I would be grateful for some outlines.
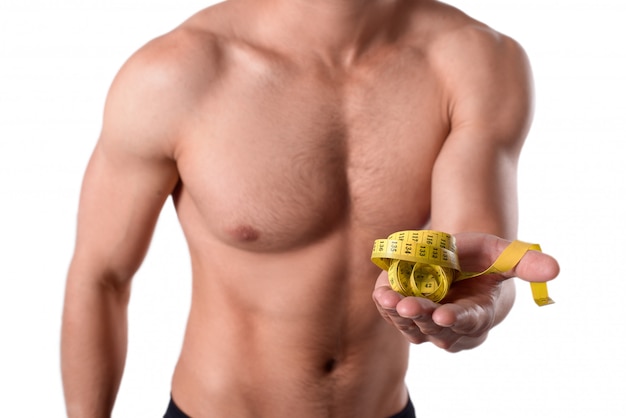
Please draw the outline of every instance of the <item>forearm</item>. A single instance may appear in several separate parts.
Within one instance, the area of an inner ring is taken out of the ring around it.
[[[94,418],[110,417],[123,372],[126,354],[127,338],[127,308],[129,292],[129,286],[109,286],[106,281],[87,280],[84,276],[70,275],[67,285],[62,330],[61,356],[63,384],[68,417]]]

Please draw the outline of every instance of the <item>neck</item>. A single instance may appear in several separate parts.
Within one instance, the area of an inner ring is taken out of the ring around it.
[[[264,38],[296,51],[312,53],[331,65],[347,65],[354,61],[366,50],[374,44],[387,40],[399,25],[400,9],[403,2],[399,0],[254,0],[254,6],[258,12],[259,30]]]

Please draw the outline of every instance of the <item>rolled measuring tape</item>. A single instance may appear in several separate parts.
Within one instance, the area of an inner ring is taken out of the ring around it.
[[[514,268],[528,250],[541,251],[541,246],[516,240],[509,244],[492,265],[482,272],[462,272],[459,264],[454,236],[444,232],[428,230],[409,230],[393,233],[386,239],[376,239],[370,259],[380,268],[387,271],[391,288],[402,295],[422,297],[438,302],[443,299],[454,282],[472,278],[487,274],[505,272]],[[543,282],[530,282],[533,297],[538,307],[555,303],[548,295],[547,284]]]

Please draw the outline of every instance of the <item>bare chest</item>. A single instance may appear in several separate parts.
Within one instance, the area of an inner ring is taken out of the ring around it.
[[[430,173],[448,128],[442,120],[436,86],[427,77],[407,78],[402,82],[393,78],[393,74],[382,74],[378,79],[358,80],[352,84],[333,83],[314,77],[241,78],[210,101],[181,145],[178,161],[184,199],[180,199],[179,214],[189,213],[191,221],[227,244],[260,250],[278,250],[306,244],[346,224],[383,233],[402,227],[419,227],[428,220],[430,201]]]

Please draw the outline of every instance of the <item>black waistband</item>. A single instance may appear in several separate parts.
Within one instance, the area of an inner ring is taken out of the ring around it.
[[[172,398],[170,398],[170,401],[166,412],[163,418],[191,418],[179,409],[179,408],[174,402]]]
[[[411,400],[409,396],[408,401],[404,409],[391,417],[389,418],[414,418],[416,417],[415,412],[415,410]]]
[[[172,398],[171,398],[166,412],[163,418],[191,418],[180,410],[180,409],[174,402]],[[415,412],[414,407],[410,398],[409,398],[408,402],[404,409],[390,418],[415,418]]]

